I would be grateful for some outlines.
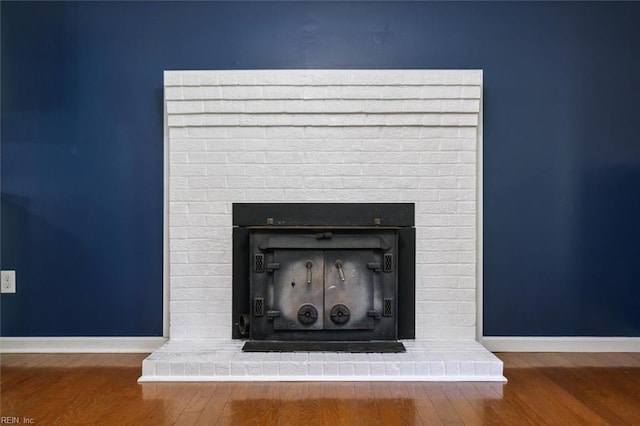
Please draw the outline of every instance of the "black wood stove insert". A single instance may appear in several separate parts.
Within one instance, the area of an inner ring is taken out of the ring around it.
[[[415,291],[415,237],[413,204],[344,204],[234,204],[233,311],[234,319],[233,338],[249,338],[243,347],[243,351],[335,351],[358,352],[404,352],[404,347],[397,339],[415,337],[414,295]]]

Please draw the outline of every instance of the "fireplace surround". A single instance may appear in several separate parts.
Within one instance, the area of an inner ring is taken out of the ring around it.
[[[169,342],[143,362],[143,380],[358,380],[462,380],[502,380],[502,363],[474,340],[481,316],[477,306],[482,284],[481,171],[481,122],[482,70],[259,70],[255,71],[165,71],[167,238],[166,277]],[[242,342],[232,338],[231,322],[237,322],[232,307],[232,208],[234,203],[283,203],[415,203],[415,340],[403,340],[408,352],[401,354],[298,353],[289,355],[241,353]]]

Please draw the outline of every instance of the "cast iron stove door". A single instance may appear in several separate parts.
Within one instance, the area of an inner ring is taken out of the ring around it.
[[[323,232],[313,233],[298,231],[282,232],[257,230],[251,234],[251,260],[252,268],[250,280],[251,314],[249,332],[251,340],[286,341],[364,341],[397,339],[396,306],[397,276],[393,260],[397,244],[395,231],[377,230],[360,234]]]

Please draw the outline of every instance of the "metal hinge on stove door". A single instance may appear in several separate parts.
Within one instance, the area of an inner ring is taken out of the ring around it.
[[[279,270],[281,265],[279,264],[281,263],[268,263],[266,268],[267,270],[267,272],[271,273],[276,270]]]

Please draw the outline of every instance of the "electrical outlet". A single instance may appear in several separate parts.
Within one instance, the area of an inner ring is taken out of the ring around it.
[[[0,278],[0,287],[1,293],[16,293],[16,272],[13,270],[9,270],[5,271],[1,271]]]

